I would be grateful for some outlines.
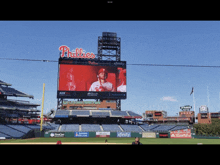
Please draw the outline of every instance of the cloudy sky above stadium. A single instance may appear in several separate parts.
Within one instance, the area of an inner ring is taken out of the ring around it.
[[[198,113],[200,105],[207,105],[210,112],[217,112],[220,108],[220,68],[206,67],[185,67],[163,66],[129,65],[130,64],[153,64],[176,65],[197,65],[220,66],[220,21],[0,21],[0,58],[7,58],[29,59],[48,60],[58,60],[59,56],[59,46],[66,45],[72,50],[77,47],[93,53],[97,54],[98,38],[104,32],[116,32],[117,36],[121,38],[121,61],[127,61],[127,99],[122,101],[122,110],[129,110],[141,114],[148,110],[164,110],[168,112],[168,116],[173,116],[180,111],[180,106],[189,105],[193,106],[193,95],[189,95],[194,86],[194,92],[196,113]],[[45,98],[44,111],[48,113],[50,109],[57,107],[57,87],[58,63],[54,62],[22,61],[8,60],[0,59],[1,64],[0,69],[1,80],[12,84],[12,87],[28,94],[34,95],[34,99],[24,99],[31,102],[41,104],[43,88],[43,83],[45,83]]]

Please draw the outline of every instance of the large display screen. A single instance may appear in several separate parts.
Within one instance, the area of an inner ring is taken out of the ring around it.
[[[103,61],[83,59],[78,59],[60,58],[59,61],[58,89],[57,98],[82,98],[89,99],[87,98],[96,99],[126,99],[126,61]]]

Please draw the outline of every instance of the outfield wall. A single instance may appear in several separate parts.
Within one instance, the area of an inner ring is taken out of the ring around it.
[[[51,132],[49,131],[44,133],[44,137],[73,137],[77,138],[90,137],[115,137],[122,138],[129,137],[150,138],[156,138],[156,134],[151,132],[149,136],[149,132]]]

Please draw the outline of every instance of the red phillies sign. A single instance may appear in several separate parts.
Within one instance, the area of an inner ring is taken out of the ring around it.
[[[75,52],[71,52],[69,48],[70,47],[68,47],[64,45],[63,45],[59,47],[59,50],[62,51],[61,56],[61,57],[65,57],[65,52],[67,52],[67,57],[70,58],[68,57],[73,58],[89,58],[94,59],[95,57],[96,56],[92,53],[88,53],[90,52],[85,53],[82,48],[77,48],[76,47]]]

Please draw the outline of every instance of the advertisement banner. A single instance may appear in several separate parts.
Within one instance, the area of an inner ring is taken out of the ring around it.
[[[156,133],[154,132],[143,132],[142,134],[142,138],[156,138]]]
[[[50,132],[50,137],[65,137],[65,133],[63,132],[52,132],[51,134]]]
[[[96,137],[110,137],[110,132],[96,132]]]
[[[89,137],[89,132],[74,132],[74,137]]]
[[[181,130],[171,131],[170,133],[170,137],[173,138],[191,138],[191,129],[183,129]]]
[[[168,133],[159,133],[159,138],[168,138]]]
[[[117,137],[131,137],[131,132],[117,132]]]

